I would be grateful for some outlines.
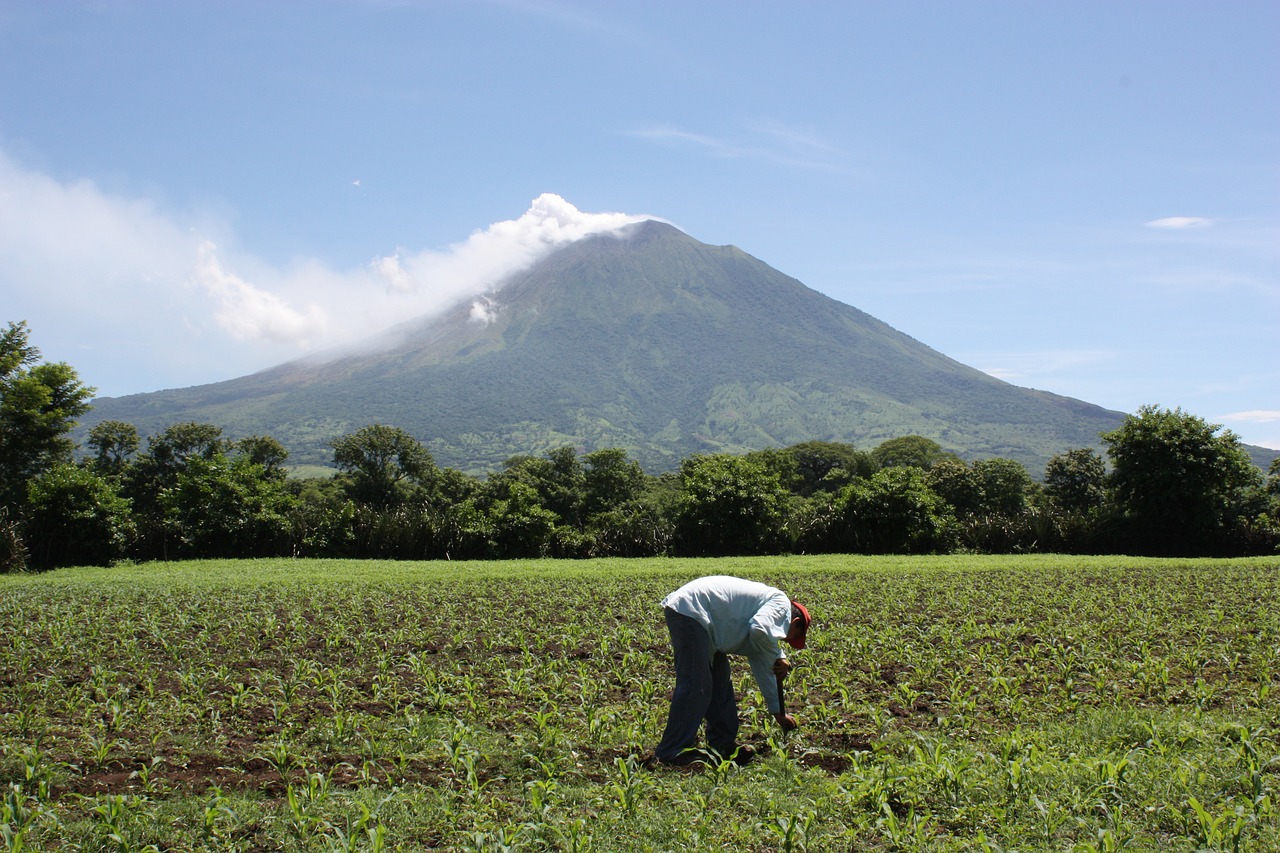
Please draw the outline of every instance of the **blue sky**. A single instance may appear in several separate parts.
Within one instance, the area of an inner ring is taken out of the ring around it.
[[[1280,446],[1280,2],[1087,2],[553,2],[546,0],[451,2],[0,2],[0,322],[26,319],[45,358],[69,362],[106,396],[230,379],[464,298],[565,240],[649,215],[666,219],[703,242],[735,245],[821,292],[858,307],[954,358],[1011,381],[1129,412],[1151,402],[1225,424],[1251,443]]]

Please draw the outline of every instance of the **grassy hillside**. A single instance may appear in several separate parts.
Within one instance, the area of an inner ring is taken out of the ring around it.
[[[34,849],[329,850],[1114,850],[1278,849],[1280,834],[1276,802],[1280,747],[1275,695],[1280,685],[1280,564],[1275,560],[1142,560],[1130,558],[824,558],[414,564],[286,561],[211,561],[1,577],[0,771],[10,786],[2,809],[6,843]],[[802,729],[783,739],[764,712],[745,665],[735,666],[746,739],[766,756],[744,769],[729,763],[648,771],[636,759],[658,739],[672,678],[658,601],[687,578],[721,571],[773,582],[808,604],[816,622],[787,692]]]

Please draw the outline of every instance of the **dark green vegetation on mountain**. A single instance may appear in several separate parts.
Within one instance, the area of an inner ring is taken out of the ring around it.
[[[623,236],[592,236],[559,250],[490,295],[488,323],[471,319],[471,301],[431,319],[408,323],[394,331],[394,343],[325,362],[298,361],[219,384],[97,400],[81,431],[107,419],[133,423],[146,436],[180,421],[215,422],[233,437],[268,433],[289,448],[291,464],[331,464],[329,441],[373,422],[398,425],[425,443],[439,464],[474,471],[497,469],[507,457],[571,445],[582,450],[621,447],[651,471],[672,470],[690,454],[780,447],[808,440],[840,441],[866,448],[900,435],[921,434],[966,458],[1007,457],[1040,472],[1051,456],[1073,447],[1099,447],[1098,433],[1118,427],[1123,415],[1074,399],[1014,386],[954,361],[857,309],[824,296],[734,247],[708,246],[665,224],[651,221],[634,226]]]

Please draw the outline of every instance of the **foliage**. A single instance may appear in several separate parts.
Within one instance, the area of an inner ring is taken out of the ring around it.
[[[1125,548],[1111,505],[1080,510],[1059,503],[1082,467],[1087,485],[1100,460],[1087,449],[1064,456],[1049,487],[1039,488],[1017,461],[997,458],[967,464],[943,454],[925,470],[915,466],[876,470],[870,455],[836,443],[819,442],[738,456],[712,453],[687,460],[682,473],[649,476],[619,447],[579,455],[570,447],[510,458],[502,471],[483,479],[427,463],[431,455],[400,430],[367,428],[343,445],[369,454],[349,457],[350,471],[332,478],[287,480],[284,447],[267,435],[227,442],[216,426],[184,422],[151,437],[146,454],[105,452],[92,459],[92,469],[131,506],[124,530],[137,528],[123,554],[134,559],[283,555],[410,559],[636,556],[784,552],[933,552],[958,548],[977,553],[1061,552],[1098,553]],[[1280,523],[1267,494],[1258,487],[1249,505],[1256,510],[1237,525],[1231,547],[1235,553],[1272,553],[1280,543]],[[115,425],[101,433],[100,450],[127,447],[128,430]],[[98,542],[98,555],[120,555],[118,535]],[[408,448],[408,469],[378,448]],[[50,551],[44,566],[73,561]]]
[[[0,505],[0,573],[5,573],[21,571],[27,567],[27,549],[23,539],[20,521],[13,515],[8,507]]]
[[[1010,516],[1021,514],[1027,509],[1029,499],[1034,490],[1034,485],[1025,468],[1014,460],[999,458],[974,461],[972,468],[981,485],[983,497],[982,508],[989,513]]]
[[[974,468],[960,460],[950,459],[943,459],[932,465],[927,471],[925,480],[931,490],[949,504],[958,517],[965,518],[981,514],[988,501],[983,479]]]
[[[90,468],[62,462],[33,479],[28,483],[27,542],[34,568],[48,568],[61,565],[105,565],[124,557],[134,531],[129,501],[118,494],[113,485]]]
[[[177,486],[179,477],[194,460],[210,460],[223,454],[226,447],[219,427],[209,424],[185,422],[172,425],[161,432],[148,438],[147,450],[119,471],[120,491],[132,504],[137,533],[133,546],[135,554],[144,559],[169,558],[175,555],[171,549],[174,527],[166,518],[166,509],[161,505],[165,495]],[[192,508],[192,514],[198,513],[198,508]],[[172,498],[169,510],[172,514]]]
[[[763,553],[776,547],[778,534],[784,523],[788,495],[777,473],[757,459],[724,455],[704,455],[690,458],[683,463],[680,473],[681,489],[675,505],[674,515],[678,549],[685,554],[723,555]]]
[[[288,451],[279,441],[270,436],[249,436],[234,442],[234,452],[243,457],[250,463],[261,467],[264,477],[283,480],[288,474],[284,466],[288,457]]]
[[[872,461],[880,468],[899,467],[912,467],[928,470],[936,463],[945,459],[956,459],[955,455],[945,452],[937,441],[920,435],[907,435],[882,441],[871,452]]]
[[[353,500],[381,507],[399,506],[410,500],[414,493],[412,487],[427,488],[434,476],[436,467],[430,451],[403,429],[382,424],[372,424],[333,441],[333,460],[338,469],[351,475],[348,491]]]
[[[585,466],[583,485],[584,490],[582,511],[588,518],[627,504],[639,497],[645,482],[645,474],[638,462],[629,458],[624,450],[617,448],[606,448],[585,454],[582,460]]]
[[[1280,847],[1280,738],[1274,709],[1280,682],[1280,569],[1275,560],[1182,560],[912,556],[908,558],[825,557],[437,563],[270,560],[152,564],[0,578],[0,666],[10,677],[0,681],[0,826],[9,849],[164,850],[655,850],[885,851],[1038,850],[1272,850]],[[690,577],[713,572],[757,578],[807,603],[816,620],[786,693],[802,728],[782,738],[741,665],[734,665],[746,741],[763,757],[744,769],[729,762],[678,770],[645,770],[639,759],[660,737],[672,675],[659,601]]]
[[[87,412],[94,389],[81,383],[74,369],[64,363],[40,363],[40,350],[30,343],[26,322],[10,323],[0,335],[0,505],[19,510],[25,500],[27,481],[59,462],[69,458],[74,445],[67,436],[78,417]]]
[[[950,550],[954,534],[954,517],[949,506],[928,487],[924,471],[914,467],[892,467],[879,471],[869,479],[856,481],[842,491],[836,505],[839,530],[836,535],[851,551],[868,554],[927,554]]]
[[[855,479],[870,477],[878,466],[870,454],[857,450],[852,444],[824,441],[805,441],[791,446],[781,451],[792,457],[794,468],[794,478],[791,489],[801,496],[808,497],[819,491],[836,492]]]
[[[119,474],[141,445],[137,429],[132,424],[111,420],[99,422],[89,431],[86,443],[95,453],[94,459],[97,469],[103,474]]]
[[[561,447],[550,451],[543,457],[523,455],[511,458],[504,464],[504,471],[488,479],[488,487],[499,492],[506,488],[504,480],[519,483],[529,487],[537,497],[537,503],[555,516],[557,522],[580,526],[584,512],[586,477],[582,464],[573,447]]]
[[[1218,553],[1228,550],[1232,535],[1257,506],[1249,505],[1262,480],[1233,432],[1217,434],[1220,427],[1188,413],[1146,405],[1127,418],[1119,429],[1102,434],[1113,468],[1109,482],[1116,501],[1126,519],[1135,549],[1149,553]]]
[[[147,466],[154,469],[154,476],[162,482],[169,480],[183,469],[188,462],[194,459],[210,459],[226,450],[228,444],[222,437],[222,429],[214,424],[191,422],[182,422],[171,426],[148,439]]]
[[[959,548],[976,554],[1049,551],[1265,554],[1280,552],[1280,476],[1275,465],[1265,485],[1234,436],[1189,415],[1146,407],[1105,437],[1115,470],[1107,477],[1101,457],[1086,447],[1051,458],[1041,488],[1017,459],[995,456],[967,464],[925,435],[909,435],[883,441],[868,453],[838,441],[814,441],[745,453],[704,453],[682,460],[680,471],[649,476],[621,446],[580,453],[572,444],[553,445],[541,455],[518,453],[486,478],[438,466],[427,447],[402,428],[374,423],[330,441],[338,476],[302,483],[288,481],[286,446],[270,434],[224,439],[222,426],[191,421],[170,425],[149,437],[140,455],[138,430],[129,423],[105,419],[88,431],[90,456],[81,470],[67,464],[65,431],[87,392],[65,365],[32,367],[39,353],[27,343],[25,325],[10,325],[0,348],[6,424],[0,455],[25,460],[5,484],[8,502],[0,519],[0,569],[21,569],[30,554],[41,569],[69,563],[230,556],[386,557],[400,559],[762,554],[787,552],[931,553]],[[747,399],[736,391],[719,399],[729,407]]]
[[[218,452],[210,458],[192,456],[177,474],[174,484],[160,494],[159,508],[171,547],[168,556],[179,558],[192,556],[287,555],[291,553],[288,520],[293,500],[284,487],[282,478],[270,476],[264,466],[245,456],[232,459]]]
[[[1101,509],[1105,495],[1106,481],[1106,470],[1104,461],[1097,452],[1089,448],[1078,448],[1053,456],[1046,467],[1044,479],[1044,491],[1054,504],[1064,510],[1075,512],[1085,512]]]
[[[482,505],[485,509],[492,549],[501,555],[515,557],[534,557],[544,555],[549,547],[552,535],[557,527],[558,515],[543,506],[534,487],[517,479],[498,479],[485,493]]]

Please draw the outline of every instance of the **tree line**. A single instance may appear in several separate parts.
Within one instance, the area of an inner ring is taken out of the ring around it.
[[[1015,460],[997,458],[966,462],[923,436],[894,437],[867,451],[840,442],[814,441],[741,455],[703,454],[684,459],[678,471],[651,475],[618,447],[579,454],[572,446],[514,458],[483,478],[438,465],[423,444],[400,428],[374,423],[332,441],[334,477],[290,478],[285,447],[268,435],[229,440],[213,423],[178,423],[145,440],[131,424],[108,420],[95,426],[79,449],[67,436],[93,395],[68,365],[42,363],[23,322],[0,333],[0,571],[134,560],[274,556],[433,559],[814,553],[1068,552],[1173,555],[1252,555],[1280,553],[1280,459],[1264,477],[1233,434],[1179,409],[1146,406],[1100,437],[1107,457],[1088,447],[1053,456],[1038,482]]]

